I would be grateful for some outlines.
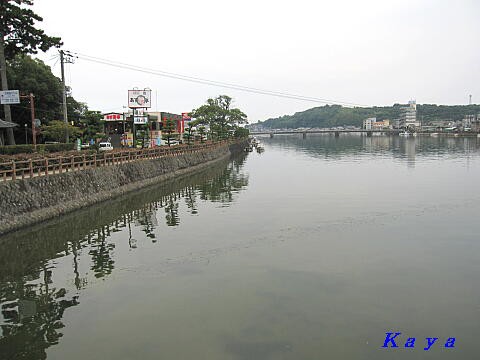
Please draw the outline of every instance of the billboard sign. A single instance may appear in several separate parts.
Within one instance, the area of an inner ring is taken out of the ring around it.
[[[13,104],[18,104],[20,103],[20,99],[19,90],[7,90],[3,91],[0,91],[0,104],[6,104],[4,105]]]
[[[191,121],[191,116],[190,118],[189,113],[182,113],[182,117],[183,121]]]
[[[128,90],[128,107],[131,108],[150,108],[151,106],[151,90],[147,89],[143,89],[145,90]]]
[[[148,122],[148,116],[134,116],[134,124],[141,124],[141,125],[149,123]]]
[[[105,121],[123,121],[124,119],[124,115],[120,113],[106,113],[108,114],[104,114],[103,119]]]

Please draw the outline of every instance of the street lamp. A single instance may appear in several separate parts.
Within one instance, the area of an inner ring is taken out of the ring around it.
[[[28,144],[27,128],[27,126],[28,126],[25,122],[24,126],[25,130],[25,140],[26,142],[24,143]]]

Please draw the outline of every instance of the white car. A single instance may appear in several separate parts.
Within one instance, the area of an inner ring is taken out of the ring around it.
[[[174,146],[179,145],[179,141],[178,140],[170,139],[170,146]],[[162,140],[161,145],[162,146],[168,146],[168,141],[166,140]]]
[[[99,145],[99,151],[109,151],[113,150],[113,147],[110,142],[100,142]]]

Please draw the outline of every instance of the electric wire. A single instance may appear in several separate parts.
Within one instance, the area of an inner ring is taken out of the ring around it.
[[[207,79],[158,70],[148,68],[130,64],[114,61],[102,58],[75,52],[65,51],[65,53],[80,59],[91,62],[119,68],[165,77],[197,83],[207,85],[220,87],[259,94],[312,102],[326,104],[335,104],[350,107],[362,107],[366,105],[354,103],[314,97],[275,91],[245,86],[232,83],[216,81]]]

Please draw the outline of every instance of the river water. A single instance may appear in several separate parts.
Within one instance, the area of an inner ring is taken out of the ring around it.
[[[244,154],[200,172],[59,218],[0,238],[0,359],[311,359],[479,359],[480,347],[477,337],[480,329],[480,139],[371,137],[342,134],[339,138],[327,135],[261,137],[266,152]],[[387,332],[402,332],[395,340],[399,348],[382,348]],[[416,337],[415,348],[404,348],[408,337]],[[454,348],[444,348],[448,338],[455,338]],[[438,338],[428,352],[426,338]]]

